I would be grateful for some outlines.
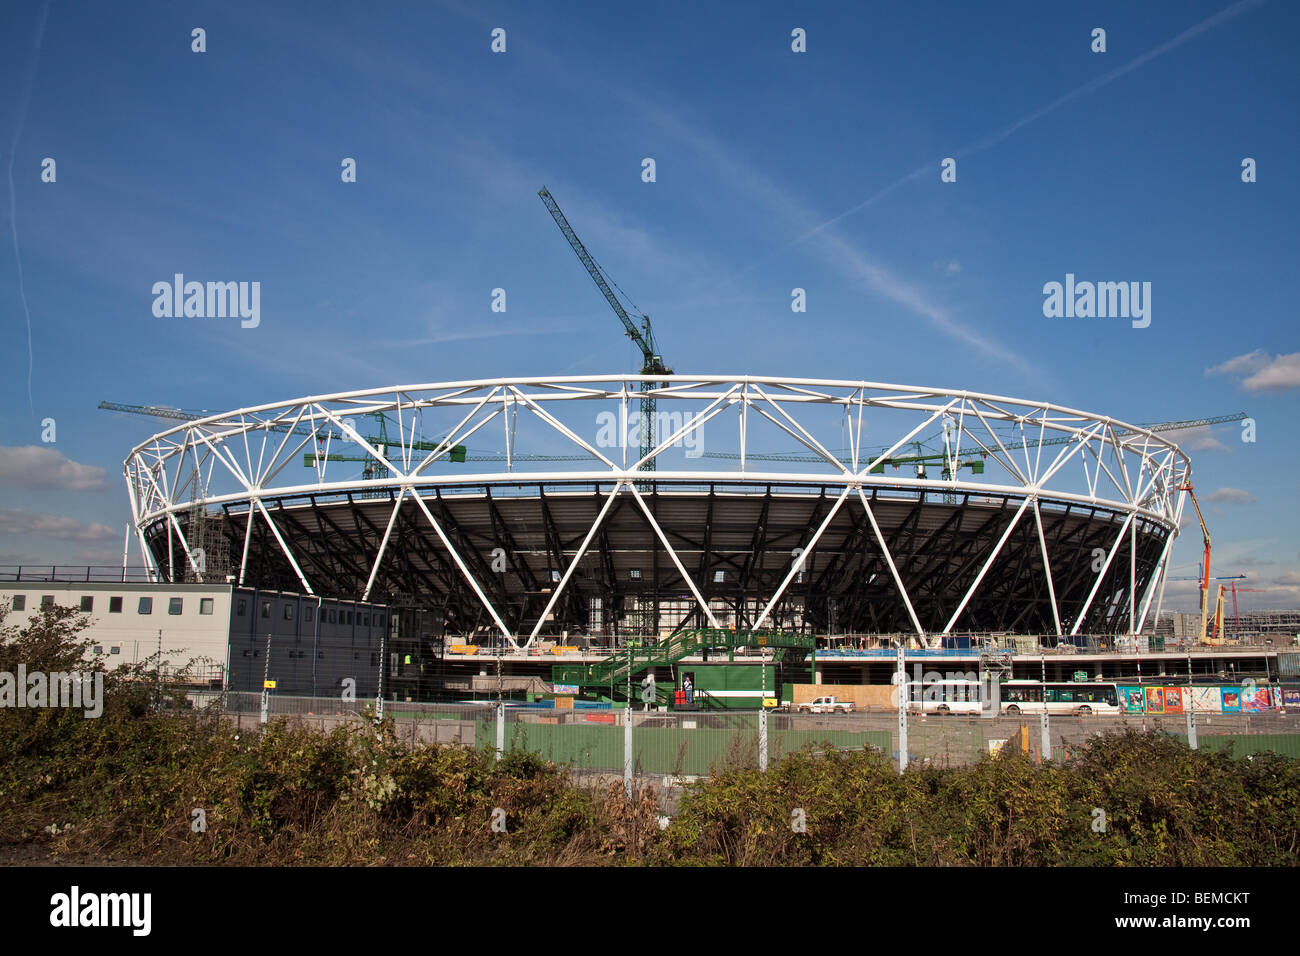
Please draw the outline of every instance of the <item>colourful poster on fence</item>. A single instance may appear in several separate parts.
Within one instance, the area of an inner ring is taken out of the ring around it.
[[[1165,712],[1164,695],[1164,688],[1158,687],[1146,687],[1146,712],[1160,714]]]
[[[1164,687],[1165,713],[1183,713],[1183,689],[1178,687]]]
[[[1221,688],[1222,700],[1222,711],[1225,713],[1236,713],[1241,711],[1241,694],[1239,689],[1235,688]]]
[[[1191,695],[1194,711],[1198,713],[1222,713],[1222,700],[1220,687],[1198,687],[1191,689]]]
[[[1300,689],[1283,689],[1283,703],[1286,708],[1300,708]]]
[[[1123,711],[1127,713],[1142,713],[1144,709],[1143,691],[1141,687],[1131,686],[1121,686],[1118,688],[1120,703]]]
[[[1270,688],[1260,688],[1246,687],[1242,689],[1241,700],[1241,711],[1248,713],[1263,713],[1271,710],[1271,693]]]

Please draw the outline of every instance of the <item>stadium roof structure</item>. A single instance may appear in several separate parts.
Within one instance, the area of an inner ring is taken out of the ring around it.
[[[1191,471],[1190,459],[1166,437],[1112,418],[1046,403],[951,389],[801,378],[710,375],[493,378],[345,392],[252,406],[179,424],[134,447],[123,466],[136,535],[152,577],[177,582],[227,574],[242,585],[410,603],[443,610],[447,631],[467,635],[489,630],[517,648],[562,632],[652,633],[688,626],[797,627],[820,633],[911,633],[923,637],[983,631],[1063,634],[1137,632],[1160,597]],[[641,399],[656,399],[655,421],[641,422]],[[367,416],[384,424],[388,443],[375,442]],[[654,447],[640,455],[640,430],[649,428]]]

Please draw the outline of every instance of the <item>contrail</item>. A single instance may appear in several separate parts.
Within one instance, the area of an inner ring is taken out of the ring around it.
[[[33,358],[30,310],[26,295],[16,223],[16,199],[13,173],[17,146],[25,122],[36,72],[42,40],[51,0],[44,0],[35,40],[32,65],[24,85],[20,100],[19,114],[8,162],[8,181],[11,230],[14,248],[19,290],[26,321],[28,361],[28,386],[29,408],[35,417],[32,386],[33,374]]]
[[[957,157],[982,152],[1003,141],[1023,127],[1032,123],[1074,100],[1092,93],[1205,32],[1235,18],[1250,9],[1263,5],[1268,0],[1239,0],[1237,2],[1128,62],[1086,83],[974,144],[959,149],[951,155]],[[931,162],[907,174],[851,208],[814,227],[782,247],[779,251],[803,242],[839,221],[872,205],[891,192],[910,181],[934,172],[937,162]]]

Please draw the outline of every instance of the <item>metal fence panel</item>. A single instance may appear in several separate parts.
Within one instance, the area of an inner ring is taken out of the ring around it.
[[[759,766],[759,715],[755,712],[697,713],[632,711],[634,771],[669,776],[703,776],[721,768]],[[561,709],[506,707],[505,749],[524,750],[574,770],[615,773],[624,769],[624,709],[566,711]],[[1042,759],[1039,717],[911,716],[908,725],[909,765],[956,766],[971,763],[1005,745],[1026,750],[1032,759]],[[892,714],[821,715],[774,713],[767,717],[769,766],[800,750],[824,751],[828,747],[857,750],[872,746],[897,760],[897,718]],[[385,702],[384,714],[393,720],[397,738],[411,746],[433,744],[496,748],[496,707],[482,704]],[[1230,750],[1236,757],[1271,750],[1300,760],[1300,715],[1266,714],[1197,715],[1199,746],[1215,750]],[[1056,716],[1050,720],[1051,758],[1066,762],[1098,734],[1127,730],[1156,730],[1186,740],[1185,716],[1136,715],[1110,716]],[[345,701],[331,697],[272,696],[268,708],[271,717],[288,716],[324,733],[373,715],[374,700]],[[255,730],[260,724],[261,694],[231,692],[217,704],[238,729]]]

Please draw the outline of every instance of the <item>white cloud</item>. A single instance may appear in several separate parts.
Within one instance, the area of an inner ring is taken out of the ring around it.
[[[1264,367],[1245,379],[1242,383],[1243,387],[1251,391],[1266,391],[1281,390],[1300,387],[1300,352],[1276,356]]]
[[[27,511],[20,509],[0,509],[0,534],[19,535],[32,535],[59,540],[86,542],[105,540],[116,538],[118,533],[108,526],[95,522],[84,524],[68,517]]]
[[[1257,500],[1253,494],[1240,489],[1226,487],[1217,490],[1204,497],[1203,501],[1218,503],[1233,503],[1252,504]]]
[[[29,488],[58,488],[75,491],[96,490],[104,487],[105,472],[103,468],[83,464],[70,460],[53,448],[29,445],[17,447],[0,447],[0,484],[14,485]]]
[[[1190,451],[1206,451],[1211,450],[1230,451],[1229,447],[1225,445],[1213,436],[1211,427],[1207,425],[1200,425],[1187,428],[1174,430],[1174,439],[1181,448]]]
[[[1206,370],[1206,375],[1227,374],[1248,374],[1256,372],[1269,363],[1269,355],[1264,350],[1257,350],[1235,357],[1219,365]]]
[[[1274,356],[1263,350],[1256,350],[1228,360],[1222,364],[1206,370],[1206,375],[1225,375],[1244,376],[1241,385],[1249,391],[1263,391],[1282,390],[1300,387],[1300,352]]]

